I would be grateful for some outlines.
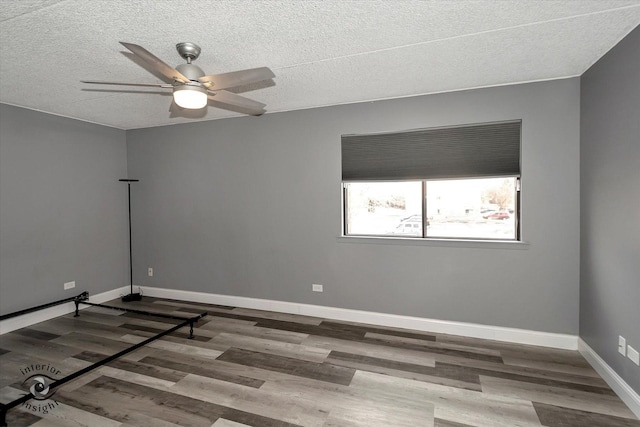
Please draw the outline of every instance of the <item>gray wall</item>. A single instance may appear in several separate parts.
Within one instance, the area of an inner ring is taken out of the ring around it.
[[[127,131],[129,175],[142,180],[134,192],[134,263],[136,284],[330,306],[574,334],[578,333],[579,266],[579,79],[557,81],[468,91],[265,115]],[[346,243],[336,238],[341,234],[340,135],[514,119],[523,119],[523,236],[531,244],[525,250]],[[324,284],[325,293],[311,293],[311,283]],[[146,277],[146,267],[154,267],[154,277]]]
[[[617,353],[618,336],[622,334],[635,349],[640,350],[640,28],[637,28],[586,72],[581,79],[581,277],[580,304],[580,335],[635,391],[640,393],[640,369],[628,359]]]
[[[84,290],[97,293],[128,284],[128,240],[126,204],[126,186],[116,180],[126,177],[126,135],[124,131],[0,104],[0,312],[5,313],[75,295]],[[76,289],[63,291],[63,283],[76,280]]]

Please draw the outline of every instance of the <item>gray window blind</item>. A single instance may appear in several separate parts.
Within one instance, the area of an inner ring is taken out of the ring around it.
[[[342,135],[342,181],[433,179],[471,177],[520,176],[520,154],[521,120],[507,122],[425,129],[381,134],[349,135]]]

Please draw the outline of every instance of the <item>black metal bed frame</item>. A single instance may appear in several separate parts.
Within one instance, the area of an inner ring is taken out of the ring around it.
[[[48,385],[50,391],[89,372],[144,346],[187,325],[190,327],[188,339],[194,338],[193,331],[194,324],[200,319],[208,315],[207,311],[189,318],[126,308],[88,302],[89,292],[83,292],[76,296],[3,315],[0,316],[0,321],[69,302],[74,302],[75,306],[75,312],[74,317],[78,317],[80,304],[117,310],[127,312],[183,321],[180,324],[176,325],[141,342],[131,346],[117,353],[107,357],[93,364],[53,382]],[[6,417],[7,411],[36,397],[33,393],[29,393],[6,404],[0,403],[0,427],[7,427]]]

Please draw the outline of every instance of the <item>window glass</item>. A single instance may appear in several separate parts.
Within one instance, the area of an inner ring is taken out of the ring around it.
[[[345,184],[346,190],[345,196],[346,208],[346,230],[345,234],[358,235],[398,235],[408,237],[422,237],[422,181],[415,182],[362,182]]]
[[[516,208],[515,204],[516,190],[516,178],[494,178],[492,179],[463,179],[457,180],[427,181],[426,200],[427,216],[429,220],[429,226],[426,233],[427,237],[470,238],[483,239],[516,239]]]

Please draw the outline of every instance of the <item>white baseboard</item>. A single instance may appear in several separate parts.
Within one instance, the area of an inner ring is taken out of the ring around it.
[[[155,297],[222,305],[302,315],[331,319],[366,323],[376,325],[410,329],[428,332],[449,334],[514,343],[534,345],[561,349],[578,350],[578,337],[574,335],[553,333],[461,322],[449,321],[373,312],[270,300],[169,289],[149,287],[143,287],[144,295]]]
[[[633,390],[594,350],[584,341],[580,337],[578,344],[578,350],[596,371],[607,383],[612,389],[623,401],[638,418],[640,418],[640,395]]]
[[[70,313],[75,312],[75,304],[71,302],[40,310],[5,320],[0,322],[0,335],[44,321]],[[90,302],[101,303],[117,298],[129,292],[129,285],[119,288],[90,296]],[[80,305],[80,309],[84,309],[90,307],[86,305]],[[78,294],[82,293],[78,290]]]
[[[366,323],[375,325],[410,329],[427,332],[448,334],[522,344],[534,345],[561,349],[578,350],[578,337],[574,335],[553,333],[521,329],[425,318],[306,304],[189,291],[149,287],[143,287],[143,293],[147,296],[246,308],[294,314],[338,320]],[[75,310],[75,305],[72,302],[30,313],[0,322],[0,335],[50,319],[70,313]],[[128,292],[129,288],[125,286],[113,290],[90,296],[90,302],[100,303],[115,299]]]

